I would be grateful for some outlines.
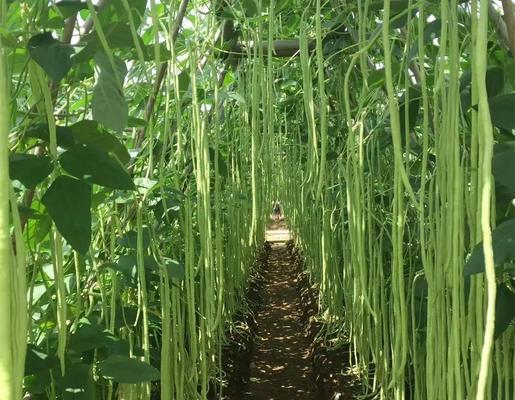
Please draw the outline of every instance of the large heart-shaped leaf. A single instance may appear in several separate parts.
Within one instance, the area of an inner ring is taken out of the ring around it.
[[[99,363],[99,371],[104,378],[112,380],[121,383],[133,384],[151,381],[159,380],[160,376],[159,370],[158,370],[149,364],[136,359],[119,355],[111,355],[106,360]]]
[[[42,199],[42,201],[55,224],[58,230],[74,249],[80,253],[85,254],[88,250],[91,240],[91,186],[79,180],[66,176],[59,176],[47,190]]]
[[[125,48],[134,48],[135,45],[130,27],[125,19],[124,21],[109,24],[103,28],[106,39],[110,49]],[[87,61],[94,57],[97,52],[103,49],[101,40],[96,31],[91,32],[85,39],[87,43],[86,47],[75,56],[74,60],[78,63]],[[137,38],[140,47],[144,49],[145,45],[141,38]]]
[[[511,219],[501,224],[492,231],[492,237],[494,257],[494,262],[496,266],[499,266],[510,260],[515,260],[515,219]],[[467,276],[478,273],[484,272],[485,268],[485,263],[483,249],[483,242],[479,242],[474,248],[470,257],[465,266],[464,274]]]
[[[65,19],[70,17],[74,15],[80,11],[88,8],[87,3],[79,0],[62,0],[55,3],[57,7],[62,14]]]
[[[125,275],[131,279],[136,279],[137,275],[137,257],[134,255],[123,255],[118,258],[117,262],[109,265],[109,268],[115,271],[118,271]]]
[[[257,4],[255,0],[242,0],[243,12],[244,10],[245,15],[249,17],[253,17],[256,16],[258,11]]]
[[[490,99],[502,92],[504,84],[504,72],[503,68],[496,66],[492,66],[487,69],[485,80],[488,98]],[[466,113],[472,105],[471,102],[471,87],[472,73],[471,69],[467,69],[460,77],[460,93],[462,109]],[[477,108],[476,104],[473,108]]]
[[[122,22],[127,24],[128,18],[128,13],[124,5],[124,0],[111,0],[105,3],[106,5],[99,14],[100,19],[103,25],[107,25],[110,23]],[[145,11],[147,6],[148,0],[132,0],[128,3],[130,6],[130,10],[136,29],[138,28],[142,20],[145,16]]]
[[[53,166],[50,157],[27,154],[13,154],[9,156],[9,170],[10,178],[14,180],[15,179],[21,182],[27,188],[35,186],[44,180],[50,174],[53,169]]]
[[[125,248],[130,249],[137,249],[137,232],[134,230],[130,230],[123,235],[117,239],[117,244]],[[147,227],[143,227],[142,233],[143,243],[143,248],[149,248],[151,241],[151,230]]]
[[[124,21],[106,27],[107,38],[111,48],[134,48],[135,44],[133,38],[129,24]],[[94,31],[93,36],[89,42],[93,41],[96,42],[99,49],[101,48],[101,43],[98,37]],[[143,48],[145,44],[139,37],[138,39],[139,45]]]
[[[493,174],[496,180],[507,188],[515,192],[515,151],[504,151],[494,155],[492,160],[492,164]]]
[[[69,71],[73,64],[71,57],[74,53],[73,48],[72,47],[53,38],[51,32],[46,32],[33,36],[28,43],[28,50],[30,55],[35,62],[43,68],[43,69],[53,80],[58,81],[62,79]]]
[[[134,184],[130,176],[124,168],[116,158],[107,152],[97,147],[82,145],[78,145],[65,152],[60,156],[59,161],[63,168],[72,175],[88,182],[115,189],[132,190],[135,188]]]
[[[95,383],[92,376],[91,369],[91,365],[80,362],[77,362],[67,366],[65,375],[58,384],[58,385],[63,393],[62,400],[91,400],[96,398],[95,391]]]
[[[495,334],[495,338],[499,338],[502,334],[509,326],[515,319],[515,294],[504,284],[500,284],[497,289],[496,302]]]
[[[27,349],[25,360],[25,367],[24,371],[26,375],[32,375],[48,371],[49,370],[58,363],[58,359],[54,356],[49,355],[41,349],[32,344],[28,344]]]
[[[515,92],[507,94],[501,95],[489,99],[489,105],[492,122],[497,127],[509,130],[515,129]]]
[[[95,60],[98,72],[97,77],[97,82],[93,91],[92,106],[93,118],[98,122],[109,128],[119,132],[123,130],[127,125],[128,119],[128,106],[123,93],[123,85],[125,77],[127,73],[127,68],[123,60],[113,56],[115,66],[114,70],[107,55],[103,52],[97,52],[95,56]]]
[[[126,164],[130,161],[130,156],[125,146],[120,141],[118,138],[102,129],[96,121],[90,120],[83,120],[69,126],[69,128],[74,138],[76,143],[85,144],[95,147],[99,147],[105,151],[112,153],[119,159],[122,164]]]
[[[104,326],[97,324],[93,324],[88,319],[84,318],[80,321],[81,322],[75,333],[70,336],[69,349],[77,352],[81,352],[98,348],[105,346],[108,343],[110,335],[108,331],[106,331]]]
[[[56,126],[56,135],[57,145],[61,147],[70,147],[74,145],[75,141],[72,133],[69,127],[60,126]],[[36,124],[27,129],[24,136],[41,139],[46,142],[49,142],[49,137],[50,137],[48,124]]]
[[[52,355],[48,355],[48,349],[39,348],[31,344],[28,344],[25,360],[25,368],[24,389],[25,389],[32,394],[39,394],[44,395],[46,387],[51,384],[51,371],[57,371],[59,362],[58,358]]]
[[[138,263],[137,256],[133,254],[129,254],[125,255],[121,255],[115,263],[109,263],[104,266],[112,270],[120,272],[130,279],[135,279],[137,276],[137,269]],[[151,256],[144,256],[143,261],[145,268],[151,271],[159,271],[159,265],[155,258]]]
[[[122,356],[129,356],[131,353],[135,356],[144,356],[144,351],[140,348],[130,344],[127,340],[117,338],[112,336],[107,344],[107,349],[110,354],[114,354]],[[128,326],[131,324],[129,319],[127,315],[124,322],[127,321]],[[119,317],[119,313],[117,313],[117,317]],[[122,319],[125,316],[121,315]]]

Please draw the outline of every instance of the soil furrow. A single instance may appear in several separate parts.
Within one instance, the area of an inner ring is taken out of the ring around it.
[[[263,297],[264,301],[256,316],[258,335],[255,345],[254,359],[251,365],[250,383],[245,398],[251,400],[286,400],[300,399],[305,400],[318,399],[317,388],[313,378],[312,366],[309,355],[309,343],[304,331],[302,323],[302,312],[297,294],[294,274],[290,251],[284,243],[272,243],[267,263],[266,274],[266,285],[263,290]]]

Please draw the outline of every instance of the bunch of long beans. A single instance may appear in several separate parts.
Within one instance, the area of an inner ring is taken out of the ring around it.
[[[131,2],[122,0],[136,53],[124,90],[156,87],[159,68],[164,68],[164,81],[154,94],[155,112],[145,116],[145,128],[133,128],[123,134],[129,147],[135,147],[138,154],[129,167],[138,188],[136,192],[101,201],[93,211],[93,232],[89,252],[84,255],[71,250],[55,226],[49,232],[50,252],[44,251],[45,240],[36,241],[31,237],[38,228],[37,222],[28,221],[28,233],[23,240],[14,191],[3,190],[0,199],[1,256],[4,292],[9,300],[1,303],[10,324],[4,324],[2,352],[2,399],[21,399],[26,327],[24,239],[31,245],[29,277],[28,331],[29,343],[32,347],[52,349],[59,360],[59,367],[54,367],[43,391],[48,399],[63,399],[63,379],[74,373],[70,363],[71,343],[85,325],[100,326],[113,337],[128,344],[129,356],[160,368],[159,389],[149,383],[114,382],[100,375],[97,365],[105,360],[101,351],[95,348],[92,363],[87,364],[84,380],[93,383],[87,393],[91,398],[149,399],[157,389],[163,399],[205,398],[213,387],[222,396],[224,380],[221,355],[225,334],[235,313],[245,307],[244,295],[255,251],[262,242],[269,202],[272,158],[269,149],[273,135],[273,80],[266,77],[263,52],[246,54],[245,67],[236,69],[217,57],[219,34],[225,28],[214,7],[207,7],[204,0],[163,6],[150,1],[146,12],[153,26],[137,27]],[[33,108],[48,126],[49,136],[48,154],[56,165],[59,157],[57,124],[72,125],[76,120],[72,113],[60,118],[58,110],[69,109],[71,100],[80,105],[80,95],[90,96],[90,81],[80,89],[52,85],[41,67],[31,60],[28,64],[27,81],[21,76],[17,86],[33,95]],[[7,72],[3,56],[0,64],[1,90],[1,185],[10,188],[7,164],[9,118]],[[92,0],[87,2],[95,34],[114,72],[119,52],[111,48],[107,30]],[[186,17],[192,21],[193,33],[178,47],[172,33],[182,4],[187,4]],[[144,27],[153,35],[153,61],[146,61],[139,38]],[[50,178],[35,190],[32,207],[41,207],[39,200],[47,187],[60,171],[55,170]],[[261,39],[266,36],[264,25],[251,23],[247,40]],[[135,273],[129,281],[122,267],[124,261],[134,262]],[[25,14],[27,27],[33,27],[36,15],[43,7]],[[129,105],[130,113],[143,113],[137,103]],[[94,186],[93,195],[105,199],[102,189]],[[86,100],[82,116],[92,118]],[[189,77],[189,87],[182,88],[181,76]],[[43,331],[38,319],[43,319],[48,327]],[[238,84],[225,84],[227,75]],[[158,41],[167,37],[164,48]],[[4,0],[1,16],[6,16]],[[131,235],[133,243],[123,242]],[[165,212],[156,212],[156,204]],[[273,38],[273,24],[268,37]]]
[[[332,4],[326,8],[328,17],[334,9],[346,14],[347,48],[320,61],[321,49],[316,47],[314,56],[308,52],[309,31],[316,42],[321,40],[319,2],[311,2],[312,10],[319,10],[314,18],[305,17],[300,29],[300,58],[304,95],[298,110],[303,113],[309,135],[309,143],[297,142],[297,151],[286,152],[281,193],[298,243],[305,255],[314,284],[318,285],[327,334],[340,330],[341,342],[349,340],[354,351],[352,359],[361,372],[366,392],[385,399],[482,398],[511,398],[515,383],[513,328],[509,328],[494,342],[495,294],[497,283],[493,263],[491,231],[495,215],[491,169],[493,137],[485,81],[487,61],[486,39],[489,33],[487,2],[472,2],[470,8],[452,1],[430,6],[422,1],[408,1],[402,11],[387,0],[381,7],[381,27],[376,26],[377,4],[363,0],[352,4]],[[327,106],[323,87],[313,88],[311,83],[324,69],[331,72],[328,87],[332,87],[332,115],[340,124],[331,141],[337,155],[325,167],[321,155]],[[470,123],[460,116],[460,79],[465,51],[469,55],[472,74],[472,104],[478,104]],[[468,253],[482,239],[485,257],[485,274],[472,276],[470,287],[463,273]],[[430,13],[439,20],[438,45],[428,56],[427,33]],[[422,110],[414,122],[409,104]],[[314,179],[317,175],[323,179],[321,193]],[[287,126],[289,137],[296,137],[294,128]],[[327,177],[323,177],[321,168],[327,168]]]
[[[26,289],[25,252],[16,197],[11,183],[9,179],[8,154],[8,143],[10,123],[9,87],[5,52],[0,38],[0,188],[0,288],[3,298],[0,311],[5,319],[0,330],[0,336],[2,343],[0,347],[0,397],[7,399],[19,399],[23,396],[22,383],[23,378],[26,348],[26,327],[27,323],[26,308]],[[0,5],[0,25],[5,17],[5,5],[2,1]]]
[[[93,236],[88,254],[72,251],[56,228],[42,229],[45,219],[29,221],[25,228],[18,215],[17,196],[6,173],[7,150],[33,151],[23,140],[7,142],[10,122],[18,133],[26,131],[25,119],[48,125],[48,147],[40,146],[34,153],[47,153],[56,166],[59,156],[58,127],[90,116],[91,81],[57,88],[32,59],[9,87],[7,66],[0,54],[0,187],[0,226],[1,283],[6,300],[1,307],[10,324],[3,324],[0,373],[2,398],[21,398],[26,325],[30,345],[56,354],[59,360],[43,390],[47,399],[62,399],[62,381],[69,375],[74,340],[87,320],[128,344],[130,357],[159,367],[161,399],[206,398],[212,383],[223,396],[222,347],[234,313],[242,308],[252,258],[261,242],[272,197],[281,199],[314,284],[319,288],[324,332],[334,345],[351,342],[353,363],[362,376],[365,393],[386,399],[509,398],[515,387],[513,327],[494,338],[497,278],[493,263],[491,231],[496,218],[491,168],[493,137],[485,78],[487,65],[488,1],[473,0],[468,6],[454,1],[428,2],[420,0],[396,1],[292,1],[293,28],[286,29],[284,1],[224,2],[240,34],[236,39],[249,45],[235,59],[220,41],[228,24],[220,16],[220,2],[192,1],[169,5],[150,1],[144,14],[149,21],[138,27],[132,2],[122,0],[135,52],[125,86],[136,99],[149,98],[145,111],[138,99],[129,105],[131,115],[144,116],[144,127],[130,128],[121,136],[137,155],[128,168],[139,189],[131,193],[110,195],[94,185]],[[149,383],[117,383],[100,375],[97,366],[104,362],[102,351],[96,348],[87,364],[85,379],[95,387],[91,398],[149,399],[156,388]],[[87,2],[95,35],[114,72],[121,52],[110,48],[109,33],[91,0]],[[299,34],[299,60],[274,60],[273,39],[293,30]],[[61,171],[57,169],[33,192],[18,190],[29,206],[43,215],[42,194]],[[467,256],[481,240],[486,272],[463,278]],[[26,32],[35,31],[39,15],[47,11],[48,3],[20,13],[21,25]],[[470,65],[472,110],[461,110],[460,78]],[[9,110],[8,93],[27,98],[28,109],[22,123]],[[180,44],[174,40],[175,21],[185,3],[190,28]],[[428,31],[435,30],[429,16],[439,19],[437,46],[429,42]],[[25,321],[25,263],[28,259],[28,317]],[[123,263],[130,262],[135,272],[129,280]],[[137,35],[146,37],[151,44],[144,50]],[[2,3],[2,28],[8,3]],[[24,244],[31,250],[26,258]]]

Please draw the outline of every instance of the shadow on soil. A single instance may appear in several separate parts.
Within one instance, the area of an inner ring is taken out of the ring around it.
[[[246,294],[249,310],[236,316],[232,331],[228,331],[229,343],[223,350],[225,381],[222,398],[228,400],[293,400],[297,399],[340,400],[355,399],[361,388],[358,379],[348,372],[349,348],[330,349],[325,345],[328,336],[319,334],[324,326],[317,320],[318,310],[318,298],[304,270],[303,257],[295,247],[283,222],[276,221],[271,223],[267,236],[267,241],[258,256],[257,265]],[[210,399],[220,398],[213,389]]]

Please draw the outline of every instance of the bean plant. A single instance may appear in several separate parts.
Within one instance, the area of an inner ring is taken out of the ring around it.
[[[232,332],[249,330],[235,319],[250,308],[246,294],[274,200],[280,199],[312,284],[319,293],[320,338],[329,347],[351,346],[349,364],[362,383],[363,397],[386,399],[512,399],[515,388],[515,249],[515,136],[515,30],[511,0],[173,0],[0,0],[0,312],[4,319],[0,329],[0,399],[192,399],[223,398],[227,380],[223,354]]]
[[[514,237],[513,182],[508,176],[513,165],[513,118],[504,119],[514,111],[513,60],[507,41],[493,30],[499,9],[487,1],[473,2],[392,1],[376,2],[363,0],[350,4],[326,4],[327,11],[301,18],[300,56],[307,135],[303,134],[304,127],[291,123],[285,128],[298,139],[283,156],[281,192],[298,243],[305,255],[313,281],[319,289],[326,337],[338,337],[335,347],[349,341],[352,348],[352,359],[370,396],[388,399],[513,398],[514,388],[513,310],[512,242]],[[323,149],[325,111],[329,111],[330,152],[326,152],[327,162],[310,148]],[[320,14],[335,21],[321,37],[317,23]],[[326,41],[326,47],[310,53],[305,43],[310,40],[309,31],[316,41]],[[326,74],[325,85],[309,86],[322,72]],[[316,177],[324,180],[322,192]],[[318,122],[311,111],[318,108]]]

